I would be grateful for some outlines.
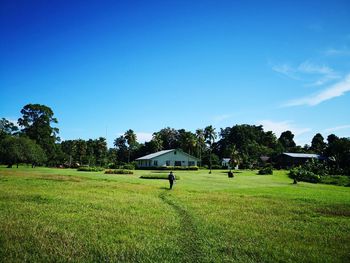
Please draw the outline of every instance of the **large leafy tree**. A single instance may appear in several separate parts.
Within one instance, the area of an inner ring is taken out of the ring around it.
[[[32,167],[45,161],[46,157],[44,152],[38,144],[26,137],[20,136],[22,137],[14,136],[10,136],[2,140],[0,144],[0,162],[8,165],[8,167],[12,167],[12,165],[17,164],[17,168],[19,163],[23,163],[32,164]]]
[[[217,136],[216,131],[215,133],[215,128],[211,125],[206,127],[205,127],[204,131],[204,135],[209,148],[209,156],[210,160],[209,162],[210,170],[209,172],[211,175],[212,171],[212,153],[213,145]]]
[[[190,154],[193,154],[196,144],[196,139],[195,134],[192,133],[192,132],[184,130],[185,129],[180,129],[179,131],[178,129],[179,137],[179,144],[181,149],[186,152]]]
[[[323,154],[324,151],[326,147],[326,142],[325,144],[323,136],[319,133],[317,133],[313,138],[311,144],[311,150],[319,154]]]
[[[26,104],[21,111],[22,117],[18,119],[18,124],[23,128],[21,132],[41,146],[44,151],[51,162],[55,160],[55,145],[56,141],[59,141],[58,132],[59,134],[59,129],[51,125],[58,123],[51,108],[47,106],[39,104]]]
[[[127,143],[125,137],[122,135],[120,136],[114,140],[114,145],[117,151],[117,156],[118,161],[122,162],[126,162],[127,161],[126,157],[128,153],[127,154],[128,149],[126,148],[128,148],[126,144]]]
[[[296,143],[294,141],[294,135],[291,131],[287,130],[287,131],[282,132],[278,140],[281,144],[283,148],[285,151],[289,151],[296,147]]]
[[[15,124],[8,120],[4,118],[0,119],[0,140],[6,137],[7,136],[11,135],[17,132],[18,131],[18,127]]]

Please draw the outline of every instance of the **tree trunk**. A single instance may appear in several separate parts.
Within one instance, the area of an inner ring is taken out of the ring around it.
[[[212,156],[211,155],[212,153],[210,149],[210,169],[209,174],[213,173],[212,172],[212,157],[211,159]]]

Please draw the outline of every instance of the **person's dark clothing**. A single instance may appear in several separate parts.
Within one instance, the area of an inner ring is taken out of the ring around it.
[[[173,173],[169,173],[168,178],[170,185],[170,189],[172,189],[174,181],[175,181],[175,177]]]

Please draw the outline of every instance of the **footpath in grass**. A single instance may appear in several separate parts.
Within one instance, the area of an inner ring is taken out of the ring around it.
[[[235,174],[235,178],[229,180],[225,171],[214,171],[212,175],[205,171],[180,171],[176,172],[181,178],[170,192],[166,180],[140,179],[140,176],[152,176],[160,173],[151,171],[135,171],[134,175],[107,175],[102,172],[80,172],[70,169],[31,168],[22,167],[9,169],[0,167],[0,262],[28,261],[35,262],[62,261],[89,262],[103,261],[116,262],[333,262],[350,262],[350,188],[327,185],[318,185],[306,183],[293,184],[284,171],[276,171],[274,175],[262,176],[253,171],[241,171]]]

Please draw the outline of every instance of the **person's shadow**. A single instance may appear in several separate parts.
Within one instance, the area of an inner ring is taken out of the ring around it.
[[[169,187],[161,187],[158,189],[166,190],[170,190]]]

